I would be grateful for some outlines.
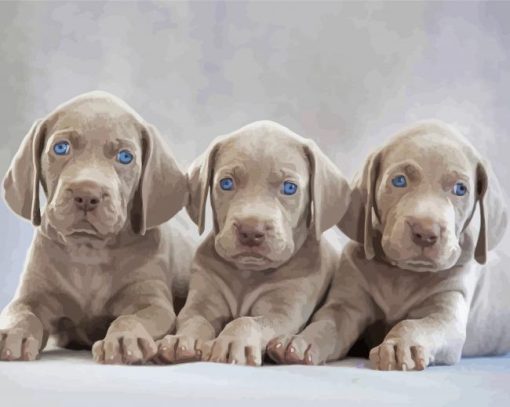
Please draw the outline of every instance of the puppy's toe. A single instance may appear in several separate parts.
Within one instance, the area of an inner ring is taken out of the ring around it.
[[[22,352],[21,359],[25,361],[31,361],[36,360],[39,354],[39,342],[33,337],[29,337],[24,340],[22,347]]]
[[[199,349],[200,356],[201,354],[200,360],[205,361],[209,361],[211,357],[212,349],[214,344],[214,340],[210,340],[204,342],[199,345],[198,344],[200,351]]]
[[[245,344],[240,341],[233,341],[230,346],[228,358],[228,363],[233,364],[245,365],[247,363],[246,358]]]
[[[0,359],[6,361],[12,361],[21,359],[22,351],[23,335],[17,331],[13,331],[6,334],[3,340],[3,349],[1,350]]]
[[[396,350],[395,352],[397,365],[396,369],[399,369],[403,371],[412,370],[415,368],[415,363],[411,355],[411,348],[406,345],[402,344],[396,346]]]
[[[144,362],[144,357],[142,352],[139,346],[137,338],[130,336],[125,336],[122,340],[122,345],[121,350],[122,352],[123,362],[127,364],[139,364]]]
[[[105,338],[103,347],[104,351],[104,364],[122,364],[123,360],[122,356],[121,349],[118,339],[114,338]]]
[[[266,348],[267,353],[270,358],[275,362],[281,364],[287,364],[285,356],[287,347],[292,338],[292,337],[281,336],[271,340],[268,344]]]
[[[228,355],[230,343],[230,341],[221,338],[217,338],[214,342],[209,360],[209,361],[219,363],[227,363],[228,359]]]
[[[137,340],[139,349],[142,351],[143,357],[143,361],[146,362],[152,359],[157,355],[158,351],[158,347],[155,341],[150,337],[139,337]]]
[[[376,370],[380,370],[380,363],[379,350],[379,346],[378,346],[370,350],[369,357],[369,358],[372,368]]]
[[[320,355],[317,346],[313,345],[309,345],[309,346],[305,353],[305,364],[308,365],[317,365],[321,363],[324,363],[325,361],[320,359]]]
[[[262,354],[261,350],[259,346],[251,345],[253,346],[246,346],[245,349],[246,360],[246,364],[252,366],[261,366],[262,362]]]
[[[196,339],[195,342],[195,349],[196,361],[198,361],[202,360],[204,351],[204,341],[200,339]]]
[[[288,364],[306,364],[306,360],[305,356],[307,350],[309,346],[300,336],[295,336],[287,347],[285,354],[285,358]]]
[[[157,342],[158,348],[157,358],[159,362],[164,363],[175,363],[176,360],[175,351],[178,342],[178,338],[174,335],[168,335],[163,338]]]
[[[397,364],[395,352],[395,344],[385,342],[379,346],[379,370],[393,370],[397,369]]]
[[[416,370],[423,370],[428,366],[431,361],[431,359],[429,354],[425,347],[417,345],[415,346],[411,346],[410,351],[412,359],[414,362]]]
[[[104,363],[104,342],[105,341],[101,340],[94,343],[92,349],[92,353],[94,361],[98,363]]]
[[[176,360],[180,362],[184,362],[197,360],[198,357],[196,347],[196,341],[192,338],[184,336],[180,336],[176,348]]]

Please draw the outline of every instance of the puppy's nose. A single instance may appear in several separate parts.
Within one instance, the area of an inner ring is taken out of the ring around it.
[[[94,211],[101,203],[104,195],[100,187],[91,183],[85,183],[81,185],[74,185],[69,189],[72,191],[75,207],[81,211],[90,212]]]
[[[239,241],[242,245],[251,247],[260,246],[264,241],[266,235],[264,229],[264,225],[259,222],[255,221],[251,221],[247,220],[242,222],[236,222],[234,225],[236,229],[237,235]]]
[[[86,212],[90,212],[96,209],[100,202],[100,198],[96,196],[83,194],[79,194],[77,197],[75,194],[74,200],[76,207],[80,210],[82,210]]]
[[[429,247],[434,245],[438,241],[441,231],[441,226],[437,223],[431,220],[426,219],[420,220],[415,219],[408,222],[411,229],[412,239],[415,244],[422,247]]]

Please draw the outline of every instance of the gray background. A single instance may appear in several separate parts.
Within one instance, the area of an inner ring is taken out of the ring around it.
[[[164,133],[182,164],[186,165],[203,150],[214,136],[229,132],[253,120],[270,119],[283,123],[301,135],[313,138],[348,176],[352,176],[370,150],[398,129],[419,119],[436,117],[457,125],[491,161],[505,188],[509,192],[510,114],[510,3],[413,2],[403,3],[276,2],[104,3],[2,3],[0,7],[0,120],[2,127],[0,150],[0,173],[4,173],[21,140],[34,120],[45,115],[57,105],[80,93],[94,89],[105,89],[123,98]],[[0,308],[13,296],[33,231],[30,225],[14,216],[0,203],[1,237]],[[508,235],[502,248],[510,248]]]

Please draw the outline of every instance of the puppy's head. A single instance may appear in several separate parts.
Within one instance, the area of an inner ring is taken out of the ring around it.
[[[92,92],[80,96],[60,106],[46,118],[35,122],[15,157],[4,181],[6,201],[14,211],[38,226],[42,220],[52,227],[65,239],[78,239],[105,240],[129,226],[137,233],[144,234],[146,230],[169,220],[183,205],[186,198],[186,182],[184,176],[155,129],[143,121],[132,109],[119,99],[104,92]],[[48,198],[43,217],[40,210],[39,195],[40,184]]]
[[[506,224],[506,215],[498,184],[473,147],[452,128],[439,122],[427,122],[415,126],[397,135],[384,147],[370,156],[361,175],[354,183],[351,207],[338,226],[351,237],[364,243],[367,258],[378,256],[401,268],[416,271],[437,271],[447,269],[474,256],[478,262],[485,263],[487,246],[492,247],[502,238]]]
[[[214,216],[215,248],[218,254],[241,269],[260,270],[275,268],[288,261],[301,246],[311,231],[317,240],[323,231],[334,225],[342,216],[346,208],[349,195],[348,184],[335,166],[318,148],[314,143],[295,134],[285,127],[269,121],[264,121],[251,124],[227,136],[217,138],[205,153],[192,164],[188,172],[191,195],[187,208],[191,218],[198,224],[201,234],[204,228],[205,207],[209,189],[211,193],[211,204]]]

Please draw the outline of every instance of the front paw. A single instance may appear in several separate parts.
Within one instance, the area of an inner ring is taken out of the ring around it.
[[[172,335],[166,335],[164,338],[157,342],[158,350],[156,358],[155,357],[156,362],[163,364],[169,364],[189,362],[197,361],[201,360],[201,341],[197,339],[186,336]]]
[[[219,337],[204,344],[202,360],[219,363],[224,363],[255,366],[260,366],[262,363],[262,350],[259,343],[250,342],[244,338],[240,338],[228,336]]]
[[[0,361],[32,361],[37,359],[39,355],[41,344],[31,333],[21,329],[13,328],[12,329],[0,330]]]
[[[104,364],[141,364],[149,361],[157,354],[157,347],[155,342],[151,336],[143,328],[135,330],[129,331],[108,333],[104,339],[96,342],[92,348],[93,357],[96,362]]]
[[[267,352],[269,357],[275,362],[279,364],[292,364],[315,365],[321,363],[316,347],[315,347],[298,334],[297,336],[280,336],[270,341],[267,346]]]
[[[424,370],[433,360],[429,351],[426,347],[412,341],[409,341],[402,338],[387,339],[380,345],[372,349],[369,355],[370,361],[374,369],[381,370]]]

